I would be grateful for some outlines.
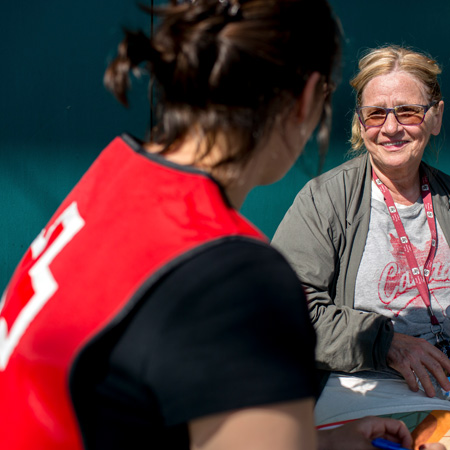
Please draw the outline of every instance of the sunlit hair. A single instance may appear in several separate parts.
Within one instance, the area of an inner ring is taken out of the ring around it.
[[[144,32],[126,32],[125,40],[120,44],[118,54],[105,73],[105,84],[123,104],[127,103],[127,91],[130,86],[129,72],[143,63],[147,65],[158,93],[156,114],[157,124],[153,131],[152,140],[163,145],[163,154],[182,141],[193,126],[206,138],[208,153],[220,136],[226,136],[229,152],[220,163],[246,161],[275,125],[281,114],[285,114],[300,96],[310,75],[317,70],[322,75],[323,82],[332,85],[332,79],[340,60],[340,28],[327,2],[322,0],[190,0],[173,2],[167,6],[146,11],[159,15],[158,27],[150,39]],[[327,142],[328,114],[324,115],[318,137]],[[329,98],[324,109],[329,114]]]
[[[369,50],[360,60],[358,65],[359,71],[355,77],[349,83],[353,87],[356,97],[356,106],[361,106],[362,96],[365,88],[370,81],[376,77],[382,75],[386,75],[397,71],[406,73],[414,77],[422,83],[428,98],[428,102],[436,101],[438,102],[442,99],[440,86],[437,77],[441,73],[441,69],[435,60],[426,54],[408,48],[392,45]],[[355,113],[352,120],[352,135],[350,140],[353,150],[352,155],[363,153],[365,151],[364,144],[361,134],[360,123],[357,114]]]

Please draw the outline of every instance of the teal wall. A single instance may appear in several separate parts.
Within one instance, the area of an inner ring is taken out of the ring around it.
[[[137,2],[124,0],[105,0],[66,2],[59,0],[42,0],[38,2],[16,0],[0,4],[0,59],[1,63],[0,144],[0,291],[5,285],[22,254],[64,197],[105,145],[116,135],[125,130],[143,139],[148,128],[149,118],[146,96],[146,79],[134,80],[130,107],[127,111],[102,86],[103,72],[122,36],[121,27],[146,27],[148,20],[135,6]],[[341,84],[335,96],[332,141],[324,169],[330,168],[342,162],[347,148],[353,98],[347,82],[354,71],[360,49],[388,43],[411,45],[430,52],[444,67],[442,82],[444,97],[449,90],[450,77],[447,23],[450,18],[450,3],[446,0],[434,0],[428,8],[418,1],[401,2],[383,1],[368,4],[352,0],[330,0],[341,20],[345,33],[344,65]],[[253,221],[270,237],[298,191],[317,170],[316,146],[311,142],[297,164],[283,180],[271,186],[258,188],[251,193],[241,211]],[[450,158],[444,141],[438,166],[450,172]],[[449,127],[444,119],[444,131]]]
[[[427,4],[418,0],[401,1],[385,0],[374,2],[363,2],[352,0],[329,0],[336,14],[340,17],[344,33],[343,63],[341,82],[333,98],[333,120],[332,137],[324,170],[332,168],[344,161],[349,148],[348,141],[350,137],[354,97],[348,82],[356,72],[358,59],[365,49],[387,44],[395,44],[409,46],[428,52],[444,67],[440,82],[444,98],[450,95],[450,35],[449,31],[450,7],[448,0],[435,0]],[[271,238],[299,189],[306,183],[315,172],[317,166],[314,157],[317,147],[310,141],[304,154],[290,172],[280,181],[270,186],[258,187],[251,192],[241,211],[255,223]],[[450,173],[450,143],[445,142],[446,130],[450,130],[450,109],[444,115],[443,131],[432,147],[440,149],[438,162],[432,151],[427,157],[427,161]],[[450,96],[448,106],[450,108]]]
[[[0,209],[2,213],[0,221],[0,292],[9,278],[13,269],[31,241],[45,224],[58,205],[105,145],[117,134],[127,130],[139,137],[144,137],[149,122],[148,105],[145,80],[135,81],[130,110],[125,110],[102,86],[103,73],[122,36],[122,25],[129,27],[147,26],[147,16],[137,9],[133,0],[81,0],[73,2],[54,0],[43,0],[36,2],[16,0],[10,2],[2,1],[0,5],[0,59],[1,63],[0,82],[1,89],[0,112]]]

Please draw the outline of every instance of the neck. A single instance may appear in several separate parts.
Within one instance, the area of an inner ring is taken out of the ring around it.
[[[413,205],[421,195],[421,189],[419,172],[419,168],[408,173],[402,173],[402,172],[386,174],[383,170],[373,166],[376,174],[389,190],[395,203],[406,205]]]
[[[307,135],[302,127],[298,127],[298,121],[291,120],[282,126],[276,127],[269,133],[261,146],[253,150],[252,154],[246,162],[217,164],[230,154],[228,147],[230,141],[222,135],[218,135],[214,144],[208,153],[205,153],[205,139],[194,131],[187,136],[163,156],[169,160],[181,165],[191,165],[211,174],[223,186],[228,199],[233,207],[239,210],[244,202],[247,195],[254,187],[261,185],[267,185],[279,180],[288,170],[296,160],[307,139]],[[161,146],[150,143],[145,146],[148,152],[157,152],[161,150]],[[293,136],[288,139],[286,135]],[[280,120],[286,116],[280,116]]]
[[[223,187],[229,201],[235,209],[240,209],[249,191],[253,188],[255,183],[251,174],[247,174],[247,167],[242,167],[236,164],[227,164],[216,166],[216,163],[223,157],[223,153],[219,145],[215,145],[206,157],[201,157],[203,151],[202,144],[197,138],[188,137],[170,151],[164,154],[164,157],[171,162],[184,166],[192,166],[211,174]],[[148,143],[144,145],[147,152],[152,153],[159,153],[163,146],[152,143]]]

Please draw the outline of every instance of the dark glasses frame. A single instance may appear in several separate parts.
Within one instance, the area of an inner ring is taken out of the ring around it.
[[[376,106],[369,106],[357,107],[356,110],[360,123],[366,128],[378,128],[383,126],[387,119],[389,113],[393,113],[398,123],[403,126],[417,126],[423,123],[425,116],[429,109],[430,109],[440,101],[436,100],[427,105],[411,104],[399,105],[392,108],[388,108]],[[397,115],[397,109],[407,106],[413,106],[420,107],[424,110],[422,119],[419,123],[409,124],[405,124],[400,121]],[[361,111],[367,108],[376,108],[380,110],[384,110],[386,114],[384,120],[381,124],[377,125],[366,125],[362,116]]]

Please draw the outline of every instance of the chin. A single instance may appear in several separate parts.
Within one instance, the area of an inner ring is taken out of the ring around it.
[[[391,169],[399,169],[407,167],[414,167],[420,164],[422,157],[411,157],[411,155],[406,155],[400,152],[395,153],[390,153],[387,155],[385,155],[381,158],[372,158],[373,163],[377,166],[386,168]]]

